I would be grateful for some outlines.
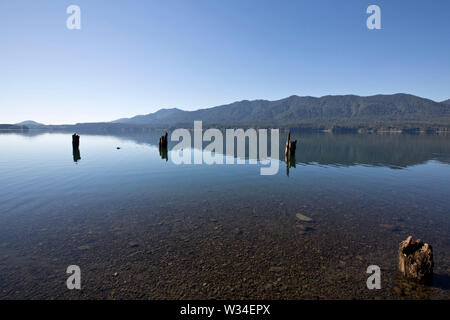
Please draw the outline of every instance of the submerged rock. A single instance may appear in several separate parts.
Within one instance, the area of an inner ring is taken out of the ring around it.
[[[396,225],[388,224],[380,224],[380,227],[388,231],[393,232],[400,232],[401,230],[400,226]]]
[[[313,221],[313,219],[302,214],[298,213],[297,212],[296,217],[301,221],[309,222]]]
[[[131,242],[129,242],[128,245],[129,247],[134,248],[138,247],[139,245],[137,242],[133,241]]]
[[[307,225],[297,224],[296,227],[297,228],[300,230],[299,233],[299,234],[306,233],[308,231],[314,231],[314,228],[306,226]]]
[[[272,289],[272,284],[271,283],[267,283],[264,287],[267,291],[268,290]]]
[[[411,235],[408,238],[400,243],[398,252],[399,260],[399,272],[406,278],[415,280],[422,283],[430,283],[432,279],[434,263],[433,260],[433,253],[432,246],[426,243],[425,244],[420,240],[414,241]]]

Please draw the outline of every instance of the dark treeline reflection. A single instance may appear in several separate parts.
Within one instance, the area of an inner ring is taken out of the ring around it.
[[[397,134],[378,135],[372,134],[332,134],[328,133],[318,134],[300,134],[293,132],[290,139],[298,141],[295,156],[288,161],[286,169],[295,168],[296,164],[311,164],[316,163],[322,165],[350,166],[357,165],[382,166],[393,168],[402,168],[423,163],[431,160],[435,160],[446,163],[450,163],[450,136]],[[158,139],[162,132],[158,132],[153,136],[148,134],[139,136],[122,136],[123,139],[129,139],[141,144],[158,145]],[[285,162],[285,149],[286,133],[280,132],[278,159]],[[169,151],[178,143],[170,141],[170,133],[169,135],[168,149]],[[246,156],[248,160],[248,141],[246,141]],[[167,159],[167,154],[160,153],[162,159]],[[268,143],[269,155],[271,147],[269,134]],[[210,142],[203,142],[204,149]],[[238,155],[235,144],[234,156]],[[224,150],[226,144],[224,140]]]
[[[336,134],[326,133],[308,134],[291,132],[291,139],[298,141],[295,155],[287,164],[287,170],[295,168],[296,164],[312,164],[344,166],[362,165],[377,166],[383,166],[393,168],[401,168],[424,163],[430,160],[435,160],[446,163],[450,163],[450,136],[432,135],[390,134],[383,135],[369,134]],[[165,131],[156,131],[151,133],[123,135],[113,135],[117,138],[151,146],[158,147],[158,140]],[[286,162],[284,151],[287,132],[280,131],[278,160]],[[168,160],[170,151],[178,142],[171,140],[169,131],[168,148],[160,151],[160,155],[163,160]],[[75,162],[81,159],[79,150],[73,150],[73,158]],[[28,136],[43,134],[44,132],[30,132],[21,134]],[[268,146],[269,154],[271,153],[270,136],[269,132],[268,137]],[[248,159],[248,141],[246,141],[246,156]],[[225,150],[226,143],[224,134],[223,146]],[[203,148],[207,145],[211,142],[203,142]],[[234,157],[237,154],[235,142]]]

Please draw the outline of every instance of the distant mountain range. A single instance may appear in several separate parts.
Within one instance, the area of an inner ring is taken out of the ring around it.
[[[19,123],[14,124],[16,125],[23,126],[45,126],[44,124],[36,122],[37,121],[27,120]]]
[[[154,113],[119,119],[111,122],[95,123],[86,123],[74,125],[46,126],[30,120],[20,123],[31,128],[40,127],[55,130],[100,131],[105,132],[144,131],[151,128],[168,130],[178,127],[192,127],[194,120],[202,120],[205,126],[222,128],[235,126],[244,127],[270,127],[341,131],[370,130],[368,131],[391,130],[449,131],[450,127],[450,100],[438,102],[408,94],[394,94],[390,95],[359,96],[353,95],[338,95],[318,97],[309,97],[291,96],[280,100],[272,101],[264,100],[240,101],[225,105],[193,111],[186,111],[175,108],[169,109],[162,109]]]
[[[407,94],[395,94],[393,95],[379,95],[364,97],[354,95],[326,96],[318,98],[293,96],[283,99],[274,101],[260,100],[233,102],[235,103],[194,111],[185,111],[178,109],[162,109],[154,113],[116,120],[115,123],[150,125],[159,124],[174,125],[180,123],[186,123],[201,120],[206,123],[227,124],[257,124],[286,125],[293,126],[304,123],[327,124],[331,122],[342,123],[354,122],[365,123],[372,121],[394,121],[398,122],[407,121],[420,122],[446,119],[446,123],[450,125],[450,100],[441,103]]]

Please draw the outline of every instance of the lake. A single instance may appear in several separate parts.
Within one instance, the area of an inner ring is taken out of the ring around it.
[[[71,134],[31,132],[22,134],[0,133],[0,299],[353,299],[449,299],[450,292],[450,137],[433,135],[373,135],[293,134],[298,141],[295,161],[286,166],[284,159],[278,160],[280,169],[276,175],[260,175],[260,164],[224,165],[176,165],[171,160],[173,143],[169,144],[168,160],[160,156],[157,143],[162,132],[137,135],[81,135],[79,153],[72,151]],[[434,286],[426,287],[405,281],[397,275],[397,245],[409,235],[433,245],[435,266]],[[68,290],[66,285],[68,265],[78,265],[81,269],[82,290]],[[366,288],[367,268],[370,264],[381,267],[381,290],[370,290]],[[299,212],[313,221],[302,221],[296,217]],[[284,145],[285,137],[280,136],[280,144]]]

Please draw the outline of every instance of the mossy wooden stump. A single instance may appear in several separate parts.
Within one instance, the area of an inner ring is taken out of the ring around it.
[[[414,241],[411,235],[408,238],[400,243],[398,252],[399,266],[399,272],[406,278],[414,280],[421,283],[429,284],[432,280],[434,263],[433,260],[433,253],[432,246],[426,243],[425,244],[420,240]]]

